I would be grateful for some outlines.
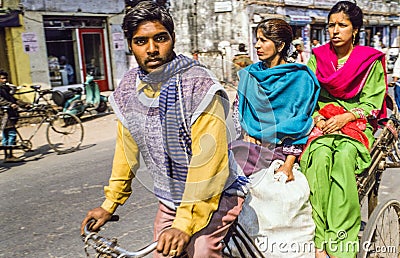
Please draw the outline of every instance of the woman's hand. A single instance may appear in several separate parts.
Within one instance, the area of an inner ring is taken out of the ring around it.
[[[294,180],[294,177],[292,169],[293,169],[293,166],[283,164],[283,165],[276,170],[275,173],[282,172],[287,176],[287,178],[286,182],[289,182]]]
[[[322,130],[324,134],[328,134],[337,133],[349,122],[354,120],[357,118],[351,113],[345,113],[343,114],[337,115],[332,117],[327,120],[326,119],[325,125],[320,129]]]
[[[322,131],[323,129],[326,125],[326,120],[321,120],[317,122],[315,126]]]
[[[292,155],[288,155],[283,165],[276,170],[275,173],[282,172],[288,177],[286,181],[287,182],[293,181],[294,179],[293,170],[293,166],[295,162],[296,158],[296,156]]]

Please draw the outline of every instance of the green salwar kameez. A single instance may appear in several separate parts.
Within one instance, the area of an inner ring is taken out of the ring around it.
[[[361,173],[365,169],[369,167],[371,160],[368,149],[360,142],[348,136],[341,134],[330,134],[319,137],[313,141],[304,152],[301,159],[301,168],[309,183],[311,192],[310,199],[313,209],[313,218],[316,225],[315,244],[317,248],[326,250],[328,254],[337,257],[355,257],[358,246],[358,236],[361,220],[361,216],[356,183],[355,174]],[[337,99],[329,94],[325,89],[321,89],[318,105],[314,116],[318,115],[318,110],[330,103],[344,107],[347,111],[352,112],[357,118],[373,116],[381,108],[386,91],[383,66],[380,61],[376,61],[372,67],[362,91],[353,98],[345,100]],[[369,141],[369,146],[372,146],[374,139],[372,126],[368,123],[365,132]],[[308,64],[311,70],[316,71],[316,59],[313,55]],[[343,64],[347,60],[339,60],[339,64]]]

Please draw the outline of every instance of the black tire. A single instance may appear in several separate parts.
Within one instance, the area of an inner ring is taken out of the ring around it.
[[[393,199],[379,204],[372,213],[363,232],[360,244],[360,251],[357,256],[357,258],[388,257],[396,258],[399,257],[400,245],[400,202]]]
[[[106,111],[108,107],[106,102],[102,101],[101,100],[97,108],[96,109],[97,112],[104,112]]]
[[[74,151],[78,149],[83,141],[84,133],[84,129],[82,124],[80,120],[77,116],[71,114],[65,113],[59,113],[53,117],[48,125],[46,133],[47,140],[51,148],[59,154],[69,153]]]

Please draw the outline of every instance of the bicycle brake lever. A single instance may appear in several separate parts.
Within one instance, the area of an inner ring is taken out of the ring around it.
[[[109,221],[111,222],[115,222],[119,221],[119,215],[112,215]]]

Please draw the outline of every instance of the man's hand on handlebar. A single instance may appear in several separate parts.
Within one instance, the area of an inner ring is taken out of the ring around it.
[[[86,216],[82,222],[81,227],[81,235],[84,235],[84,228],[87,223],[92,219],[94,219],[95,223],[90,226],[90,230],[93,231],[98,231],[101,226],[103,225],[112,218],[112,214],[100,207],[98,207],[89,211]]]
[[[188,235],[184,232],[178,229],[174,228],[170,228],[165,230],[160,234],[158,241],[157,247],[156,248],[158,252],[163,254],[165,256],[169,256],[173,257],[181,255],[186,247],[190,240],[190,236]]]

